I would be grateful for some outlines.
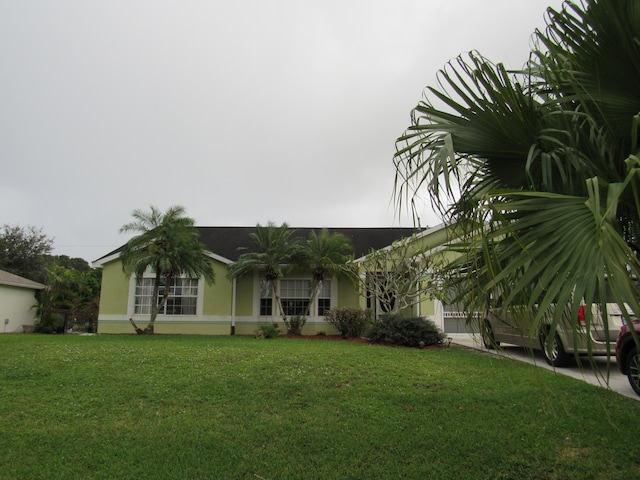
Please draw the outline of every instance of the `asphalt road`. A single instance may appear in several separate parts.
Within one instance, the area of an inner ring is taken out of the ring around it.
[[[576,364],[568,367],[554,368],[547,364],[542,353],[537,351],[532,352],[524,348],[502,343],[499,351],[490,350],[485,348],[479,336],[463,334],[451,334],[452,343],[486,352],[487,354],[498,355],[533,364],[539,367],[575,378],[603,388],[608,388],[624,396],[640,401],[640,397],[633,390],[629,384],[627,377],[619,372],[615,358],[613,357],[609,366],[608,381],[607,380],[607,357],[596,357],[592,364],[586,356],[581,365]]]

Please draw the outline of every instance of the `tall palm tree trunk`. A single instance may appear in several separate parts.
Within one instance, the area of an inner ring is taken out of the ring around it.
[[[161,309],[163,309],[167,299],[170,286],[165,286],[165,290],[163,294],[163,299],[159,304],[157,300],[159,292],[161,274],[158,270],[154,279],[154,283],[151,302],[151,308],[150,321],[144,329],[139,328],[131,317],[129,320],[137,334],[142,335],[144,334],[153,335],[155,328],[155,321]]]
[[[171,274],[165,276],[165,286],[161,300],[156,307],[152,307],[152,313],[149,324],[147,326],[144,330],[145,334],[154,334],[155,326],[155,321],[160,311],[163,311],[171,292],[171,290],[174,284],[174,276]],[[159,290],[159,274],[156,278],[156,283],[154,286],[154,299],[157,298]]]
[[[286,317],[282,303],[282,300],[279,293],[277,285],[278,281],[278,277],[274,279],[271,279],[272,288],[276,302],[280,317],[285,325],[287,325],[287,321]]]
[[[322,287],[322,280],[318,281],[313,281],[311,287],[309,302],[307,306],[305,316],[309,316],[311,312],[312,305],[315,303],[320,291]]]

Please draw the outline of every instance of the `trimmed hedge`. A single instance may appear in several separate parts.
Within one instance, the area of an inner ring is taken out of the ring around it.
[[[433,321],[422,317],[404,317],[396,315],[390,315],[382,317],[374,322],[371,330],[368,336],[371,342],[412,347],[423,347],[442,343],[446,339],[446,335],[441,331]]]

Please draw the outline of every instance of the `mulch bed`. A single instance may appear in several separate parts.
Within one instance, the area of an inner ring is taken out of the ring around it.
[[[282,335],[279,335],[279,338],[304,339],[321,340],[332,340],[356,343],[370,343],[368,339],[360,337],[358,338],[344,338],[340,335],[307,335],[286,334]],[[446,344],[431,345],[423,348],[425,350],[431,350],[436,349],[447,348],[450,346]],[[410,348],[405,346],[376,343],[378,344],[371,343],[372,345],[385,346],[397,348]]]
[[[315,339],[326,340],[338,340],[356,343],[368,343],[368,339],[360,337],[358,338],[344,338],[340,335],[305,335],[287,334],[279,335],[280,338]]]

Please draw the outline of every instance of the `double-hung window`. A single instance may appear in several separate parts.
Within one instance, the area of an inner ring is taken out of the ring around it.
[[[322,284],[318,294],[317,307],[318,309],[317,314],[320,316],[324,316],[331,307],[331,280],[323,280]]]
[[[273,298],[272,285],[270,281],[266,280],[260,280],[260,316],[269,316],[273,315]]]
[[[283,310],[285,315],[306,315],[310,297],[310,280],[290,279],[288,280],[281,280],[281,298]]]
[[[279,281],[280,297],[284,313],[286,316],[299,315],[316,314],[322,317],[331,307],[331,281],[327,280],[323,281],[316,300],[317,313],[308,310],[311,293],[311,281],[302,279],[283,279]],[[260,280],[260,295],[259,312],[260,316],[266,316],[277,315],[280,313],[274,310],[275,302],[273,296],[273,290],[270,282],[265,280]]]
[[[162,315],[196,315],[197,311],[198,283],[198,279],[188,278],[176,278],[170,290],[168,299],[163,309],[158,313]],[[134,314],[150,314],[153,301],[153,292],[154,278],[141,278],[136,280],[134,308]],[[155,300],[157,306],[160,302],[165,292],[165,280],[161,278],[158,292],[158,296]]]

